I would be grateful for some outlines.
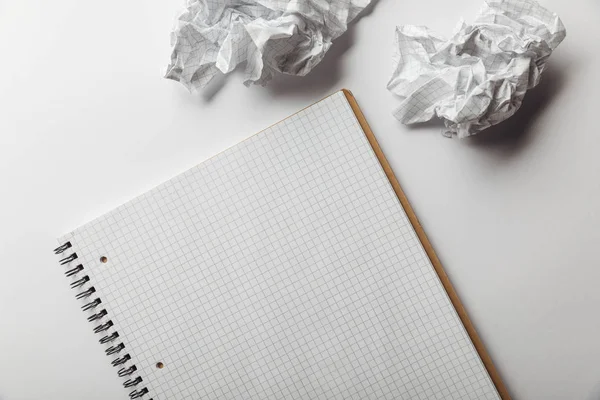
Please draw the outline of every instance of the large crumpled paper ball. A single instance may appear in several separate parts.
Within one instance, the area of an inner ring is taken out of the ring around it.
[[[396,52],[393,58],[394,71],[387,87],[403,101],[393,114],[403,123],[410,124],[427,121],[435,117],[441,118],[445,123],[448,135],[456,135],[461,138],[473,135],[512,116],[520,107],[526,92],[538,84],[549,56],[564,38],[566,31],[559,17],[532,0],[487,0],[472,26],[460,22],[453,36],[449,40],[438,36],[425,27],[413,26],[401,26],[396,29]]]
[[[187,9],[180,17],[172,35],[173,50],[170,63],[165,77],[181,82],[190,90],[204,87],[219,71],[226,74],[234,70],[238,64],[246,62],[244,83],[265,85],[276,72],[294,75],[305,75],[320,62],[334,40],[347,30],[347,25],[371,0],[316,1],[312,0],[234,0],[223,1],[205,0],[188,0]]]

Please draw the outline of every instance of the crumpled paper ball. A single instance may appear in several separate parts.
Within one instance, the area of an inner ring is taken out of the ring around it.
[[[173,53],[165,77],[180,82],[190,90],[204,87],[219,71],[226,74],[234,70],[238,64],[246,62],[244,83],[265,85],[276,72],[293,75],[306,75],[320,62],[334,40],[347,30],[347,25],[371,0],[324,1],[320,0],[188,0],[187,8],[179,18],[172,36]]]
[[[461,21],[450,40],[437,35],[424,26],[399,26],[396,31],[396,52],[393,57],[394,71],[387,86],[390,91],[400,97],[402,102],[394,112],[395,117],[405,124],[424,122],[438,116],[444,121],[447,135],[462,138],[475,134],[512,116],[520,107],[526,92],[538,84],[549,56],[564,38],[566,31],[559,17],[532,0],[487,0],[479,15],[471,26]]]

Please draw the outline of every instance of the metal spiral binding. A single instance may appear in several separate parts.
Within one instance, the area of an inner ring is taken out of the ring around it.
[[[109,347],[109,348],[105,350],[106,354],[109,355],[115,354],[118,353],[125,348],[124,344],[122,343],[117,344],[119,345]]]
[[[86,290],[81,292],[78,294],[76,296],[77,299],[81,299],[86,298],[92,295],[96,291],[94,287],[92,286]]]
[[[131,359],[131,356],[128,354],[123,355],[125,356],[113,360],[111,364],[116,367],[117,366],[124,364],[126,362]]]
[[[101,299],[97,298],[95,300],[90,303],[86,304],[87,305],[82,306],[82,310],[86,311],[91,309],[94,308],[101,303]]]
[[[126,368],[122,368],[118,371],[118,375],[121,377],[129,376],[130,375],[137,370],[137,367],[134,365],[130,366],[132,367]]]
[[[98,333],[106,331],[111,328],[114,324],[113,324],[112,320],[110,320],[103,324],[101,324],[99,325],[94,328],[94,333]]]
[[[110,335],[104,336],[103,338],[98,341],[102,344],[105,344],[113,341],[117,338],[119,337],[119,336],[118,332],[114,332]]]
[[[67,250],[67,249],[72,247],[71,243],[70,242],[66,242],[66,243],[58,247],[54,250],[55,254],[60,254]]]
[[[138,376],[134,379],[129,379],[126,381],[125,381],[123,385],[126,387],[132,387],[142,382],[142,378]]]
[[[143,389],[132,391],[129,395],[131,399],[135,399],[140,398],[149,392],[150,391],[146,388],[141,388]],[[150,400],[152,400],[151,398]]]
[[[81,263],[65,272],[65,275],[74,279],[70,284],[71,288],[79,291],[76,296],[77,299],[85,299],[91,297],[96,291],[93,285],[84,289],[85,286],[90,284],[90,279],[89,275],[82,274],[85,268]],[[108,311],[104,308],[97,312],[96,309],[103,301],[97,297],[91,301],[82,306],[82,310],[94,312],[88,319],[89,322],[99,321],[100,323],[94,329],[94,333],[102,333],[110,330],[114,325],[113,321],[108,319]],[[115,355],[118,357],[111,362],[114,367],[123,365],[132,360],[130,354],[126,354],[118,356],[125,348],[125,344],[121,342],[108,347],[105,351],[107,355],[111,356]],[[118,372],[119,377],[127,377],[132,375],[139,369],[133,364],[128,366],[123,366]],[[115,341],[119,338],[119,334],[116,330],[106,334],[98,341],[102,344],[107,344]],[[128,378],[123,384],[125,388],[130,388],[139,385],[143,380],[141,376]],[[129,398],[134,399],[141,398],[150,392],[147,387],[135,390],[129,393]],[[60,265],[67,265],[78,258],[77,252],[73,253],[59,260]],[[56,255],[61,254],[73,247],[71,242],[67,242],[53,250]]]
[[[64,258],[59,261],[61,265],[64,265],[71,262],[72,261],[78,258],[77,252],[72,254]]]
[[[80,263],[79,265],[72,269],[65,272],[65,275],[68,277],[72,276],[83,270],[83,267]]]
[[[106,309],[104,309],[102,310],[96,314],[92,315],[93,316],[88,317],[88,321],[90,322],[101,319],[102,317],[107,315],[107,313]]]
[[[89,276],[85,276],[71,283],[71,287],[74,288],[80,287],[90,280]]]

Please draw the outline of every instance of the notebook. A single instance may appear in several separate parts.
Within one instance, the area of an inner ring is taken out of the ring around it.
[[[175,400],[222,399],[509,399],[507,392],[466,315],[352,95],[344,89],[253,136],[60,238],[56,254],[102,346],[131,399]]]

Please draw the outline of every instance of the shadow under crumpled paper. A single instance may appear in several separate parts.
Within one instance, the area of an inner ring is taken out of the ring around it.
[[[587,397],[586,396],[585,400],[600,400],[600,382],[597,382],[591,390]]]
[[[224,87],[227,77],[228,76],[222,73],[220,71],[208,84],[207,86],[197,91],[200,93],[201,97],[204,102],[210,102],[220,90]]]
[[[538,118],[540,118],[562,88],[564,81],[563,70],[550,59],[541,77],[540,84],[527,92],[519,109],[513,116],[502,122],[485,130],[474,136],[464,139],[469,145],[482,148],[494,149],[505,155],[510,155],[518,152],[526,147],[531,140],[532,126]]]
[[[531,126],[536,120],[544,114],[545,110],[560,91],[564,83],[564,70],[550,59],[537,86],[527,92],[519,109],[512,117],[477,134],[460,140],[463,144],[475,147],[486,148],[507,155],[516,153],[522,149],[530,142]],[[410,130],[415,131],[436,129],[441,135],[445,128],[441,119],[435,118],[426,122],[405,126]],[[450,140],[459,140],[455,137]]]
[[[341,78],[340,62],[343,54],[352,46],[354,40],[353,33],[349,28],[344,34],[335,40],[321,62],[310,72],[305,76],[299,76],[277,73],[265,88],[275,96],[283,96],[293,94],[301,94],[308,93],[319,96],[323,93],[329,93],[334,86],[336,86]]]

